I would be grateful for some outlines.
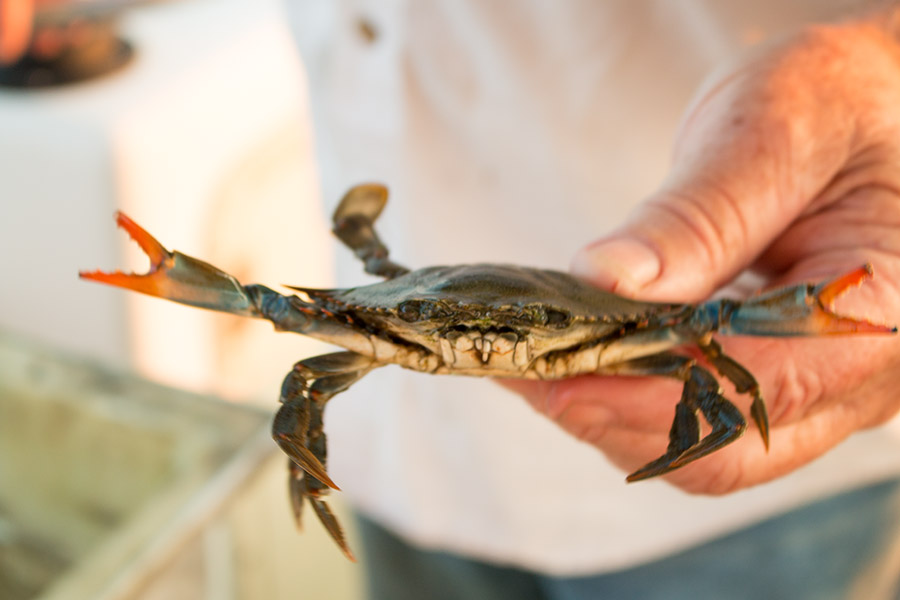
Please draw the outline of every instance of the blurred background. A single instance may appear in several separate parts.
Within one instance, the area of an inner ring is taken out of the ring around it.
[[[113,221],[114,210],[127,212],[166,245],[216,264],[246,282],[327,287],[331,282],[334,247],[320,197],[304,70],[281,0],[93,1],[47,3],[37,7],[28,53],[0,72],[0,598],[356,598],[361,596],[360,570],[344,558],[314,519],[299,534],[288,509],[285,459],[268,435],[281,381],[296,360],[325,350],[323,345],[300,336],[275,335],[268,323],[193,310],[78,280],[79,269],[146,269],[147,260]],[[301,25],[315,34],[315,22]]]

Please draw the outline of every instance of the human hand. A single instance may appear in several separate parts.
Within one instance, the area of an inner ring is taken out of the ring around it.
[[[761,277],[765,287],[826,279],[870,261],[876,278],[838,301],[839,312],[896,324],[900,318],[900,47],[893,22],[886,17],[841,25],[813,27],[787,42],[756,53],[706,89],[690,109],[678,136],[672,172],[662,189],[647,201],[621,230],[584,248],[573,263],[573,272],[604,288],[642,300],[702,301],[749,269]],[[779,477],[822,455],[855,431],[883,423],[900,410],[900,338],[855,336],[834,338],[719,338],[726,352],[756,375],[769,408],[772,444],[768,454],[754,430],[741,441],[666,476],[671,483],[689,492],[717,494],[730,492]],[[668,380],[586,376],[562,381],[510,381],[504,382],[570,433],[602,450],[615,464],[630,472],[664,453],[680,385]],[[749,399],[726,386],[725,394],[747,414]]]

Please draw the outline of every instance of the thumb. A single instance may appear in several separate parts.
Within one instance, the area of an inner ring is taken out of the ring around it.
[[[802,46],[776,49],[771,57],[755,59],[716,85],[697,102],[683,124],[676,145],[673,168],[662,189],[643,203],[621,229],[583,248],[573,260],[572,272],[600,286],[621,294],[655,300],[695,301],[704,298],[746,269],[801,213],[841,169],[848,155],[852,133],[845,120],[834,116],[843,106],[830,106],[822,97],[823,80],[808,86],[797,82],[814,76],[804,55],[810,51]]]

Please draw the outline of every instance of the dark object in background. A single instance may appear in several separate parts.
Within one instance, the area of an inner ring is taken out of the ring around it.
[[[142,0],[98,0],[93,2],[63,3],[39,10],[35,17],[34,28],[28,50],[20,60],[13,64],[0,67],[0,86],[19,88],[44,88],[86,81],[116,71],[130,62],[134,52],[133,47],[117,35],[116,27],[119,14]]]

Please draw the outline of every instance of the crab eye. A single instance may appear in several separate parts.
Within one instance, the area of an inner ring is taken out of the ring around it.
[[[438,315],[440,311],[438,306],[434,302],[422,300],[408,300],[399,304],[397,308],[397,313],[400,318],[407,322],[413,322],[431,319]]]
[[[559,328],[565,327],[568,323],[570,319],[570,315],[562,311],[554,309],[549,309],[546,311],[547,325],[552,327]]]
[[[564,310],[538,305],[530,305],[519,311],[519,317],[526,319],[532,324],[538,326],[556,328],[560,329],[568,326],[571,321],[571,315]]]

